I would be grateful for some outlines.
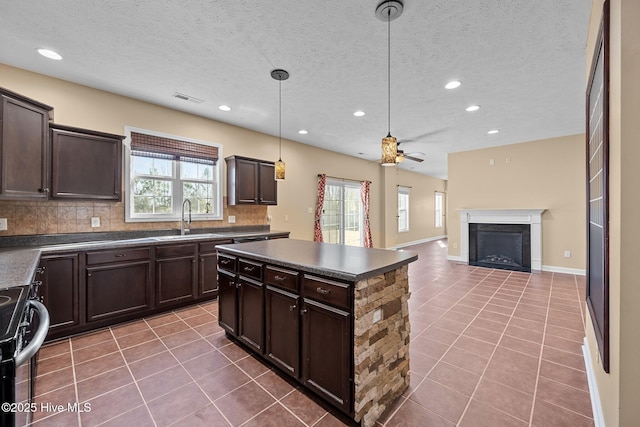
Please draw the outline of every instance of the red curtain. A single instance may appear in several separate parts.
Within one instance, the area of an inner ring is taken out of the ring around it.
[[[367,248],[373,247],[372,240],[370,224],[370,181],[361,181],[361,197],[363,206],[364,228],[363,232],[364,238],[363,246]]]
[[[321,173],[318,177],[318,186],[317,201],[315,213],[314,232],[314,241],[319,242],[323,242],[323,238],[321,224],[322,211],[324,200],[325,195],[326,175]]]

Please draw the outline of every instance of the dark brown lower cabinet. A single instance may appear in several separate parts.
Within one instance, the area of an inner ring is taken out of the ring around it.
[[[264,350],[264,294],[263,283],[241,276],[238,279],[238,338],[256,351],[262,354]]]
[[[234,336],[236,336],[238,331],[237,320],[237,292],[235,274],[233,273],[229,273],[223,270],[218,270],[219,295],[218,298],[218,316],[219,324],[225,331]]]
[[[179,303],[196,297],[197,289],[197,285],[196,244],[182,244],[180,245],[162,246],[156,248],[156,264],[155,262],[157,287],[156,297],[158,306],[171,305]]]
[[[151,264],[149,260],[110,264],[86,268],[86,298],[87,322],[95,321],[122,316],[132,313],[144,311],[153,308],[153,284],[151,280]]]
[[[300,321],[299,296],[271,286],[267,286],[265,292],[265,316],[266,320],[265,325],[266,340],[265,347],[265,356],[276,365],[294,377],[299,378],[300,338]]]
[[[218,290],[219,288],[217,274],[217,250],[215,249],[215,245],[232,243],[231,239],[223,241],[209,242],[199,243],[199,264],[198,287],[198,296],[214,297],[218,295]]]
[[[350,313],[304,298],[301,310],[302,330],[302,362],[301,379],[306,386],[348,413],[351,405],[351,373],[350,366],[352,355],[350,336],[352,330]]]
[[[78,267],[79,253],[50,255],[41,257],[40,266],[43,271],[40,293],[50,316],[50,327],[48,336],[53,337],[80,324],[79,301],[79,272]]]

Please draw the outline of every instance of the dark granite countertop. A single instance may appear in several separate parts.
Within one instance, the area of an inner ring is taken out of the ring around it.
[[[417,253],[400,250],[373,249],[350,246],[290,239],[278,239],[216,246],[220,250],[235,255],[261,261],[280,266],[337,279],[355,282],[392,270],[414,261],[418,258]]]
[[[6,251],[0,254],[0,288],[5,288],[30,284],[40,259],[40,249],[17,249],[10,251]]]
[[[38,265],[41,254],[70,252],[140,246],[220,239],[221,240],[247,237],[288,235],[289,232],[269,230],[250,230],[224,231],[213,233],[204,233],[184,235],[168,234],[154,234],[150,236],[132,238],[136,235],[123,232],[93,234],[95,241],[69,241],[69,235],[61,235],[56,241],[55,236],[17,236],[11,240],[5,237],[0,246],[0,288],[4,288],[29,284]],[[79,240],[83,240],[85,235],[75,237]],[[17,245],[9,244],[17,241]]]

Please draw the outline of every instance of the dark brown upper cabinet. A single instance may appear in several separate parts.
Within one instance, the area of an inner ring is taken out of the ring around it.
[[[123,136],[55,124],[50,125],[51,133],[51,197],[55,199],[80,199],[121,200],[122,170],[122,144]]]
[[[7,90],[0,88],[1,101],[0,106],[0,199],[46,199],[48,195],[48,157],[49,135],[48,126],[53,114],[51,107]]]
[[[233,205],[246,204],[273,205],[277,205],[277,182],[275,179],[275,167],[274,162],[235,156],[225,158],[227,166],[227,205]]]

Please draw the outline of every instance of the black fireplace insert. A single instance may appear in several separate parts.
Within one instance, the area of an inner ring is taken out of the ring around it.
[[[469,265],[525,272],[531,272],[531,247],[530,224],[491,224],[469,223]]]

